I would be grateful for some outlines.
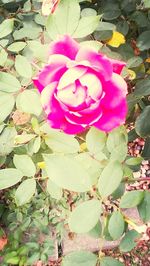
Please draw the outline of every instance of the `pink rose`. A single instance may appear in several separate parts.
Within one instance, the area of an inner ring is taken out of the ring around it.
[[[100,54],[91,49],[81,47],[78,43],[68,36],[63,36],[60,40],[50,43],[49,58],[48,63],[40,72],[36,78],[34,78],[34,84],[39,90],[41,94],[41,101],[44,109],[47,115],[47,120],[52,128],[59,129],[69,134],[77,134],[92,126],[93,126],[103,131],[109,132],[114,128],[124,123],[127,111],[126,95],[127,93],[127,85],[123,78],[120,75],[122,69],[126,64],[123,62],[111,59],[102,54]]]

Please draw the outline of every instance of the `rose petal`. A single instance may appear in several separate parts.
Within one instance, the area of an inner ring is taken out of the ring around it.
[[[56,92],[57,85],[58,83],[56,82],[54,82],[50,84],[43,89],[41,93],[41,102],[46,114],[48,115],[52,110],[52,108],[51,107],[54,96],[55,90]]]
[[[67,69],[66,66],[67,61],[68,63],[68,58],[64,56],[60,55],[54,55],[49,57],[49,65],[46,65],[33,80],[34,85],[38,88],[40,92],[45,88],[43,87],[45,87],[51,83],[55,81],[58,81]]]
[[[100,99],[100,97],[102,94],[102,86],[100,81],[97,76],[91,73],[87,73],[89,72],[85,73],[81,78],[80,76],[80,82],[82,85],[87,87],[89,89],[87,90],[88,96],[90,96],[93,100],[97,101],[96,100]]]
[[[86,114],[83,110],[84,114],[83,115],[81,110],[81,112],[69,112],[69,111],[65,113],[66,120],[71,123],[74,124],[78,125],[82,125],[83,127],[92,125],[94,123],[99,120],[102,114],[102,109],[101,111],[100,105],[95,109],[94,110],[94,111],[89,108],[87,113]]]
[[[49,124],[52,128],[59,129],[67,133],[68,134],[77,134],[81,132],[86,129],[80,125],[75,125],[71,123],[68,122],[65,117],[65,112],[62,108],[62,107],[58,101],[55,97],[55,93],[57,86],[57,82],[54,82],[52,83],[46,87],[44,89],[41,94],[41,99],[42,105],[47,115],[47,120]]]
[[[79,49],[79,44],[75,41],[69,36],[67,35],[63,35],[65,36],[61,36],[59,40],[51,43],[50,45],[49,54],[50,55],[57,54],[64,55],[69,58],[71,59],[75,59],[77,53]]]
[[[113,72],[113,68],[111,63],[110,62],[110,61],[105,55],[99,54],[94,51],[84,47],[85,48],[80,48],[80,49],[76,56],[75,60],[79,62],[82,61],[86,60],[90,62],[91,68],[95,69],[95,70],[100,72],[100,73],[104,78],[105,80],[109,80],[111,77]]]
[[[127,106],[126,99],[122,99],[122,100],[118,106],[116,108],[108,110],[107,109],[103,110],[103,113],[100,119],[95,123],[92,125],[99,129],[103,131],[108,132],[117,127],[118,126],[122,125],[125,121],[126,116],[127,112]]]
[[[81,76],[85,73],[86,73],[87,69],[86,67],[81,66],[78,66],[71,68],[66,71],[61,78],[58,85],[58,90],[62,90],[60,89],[64,88],[73,83],[77,80],[80,79]]]
[[[66,105],[70,107],[78,107],[83,104],[84,105],[86,104],[84,104],[86,97],[86,88],[82,86],[79,84],[72,84],[68,86],[61,90],[58,90],[57,95],[57,96],[61,102],[62,102]]]
[[[120,74],[121,73],[123,68],[124,68],[125,65],[126,67],[126,63],[122,61],[113,59],[109,59],[111,63],[113,66],[113,72],[118,73],[116,74]]]
[[[117,74],[115,73],[113,73],[111,80],[103,84],[103,89],[105,93],[105,95],[103,99],[102,100],[101,105],[107,108],[107,109],[114,108],[119,105],[123,98],[125,98],[127,93],[127,85],[123,78]]]

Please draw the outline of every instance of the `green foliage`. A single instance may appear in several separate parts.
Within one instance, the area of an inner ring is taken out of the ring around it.
[[[149,204],[150,196],[150,192],[148,191],[144,191],[144,197],[140,204],[138,206],[139,213],[142,219],[145,223],[149,221],[150,219],[150,208]]]
[[[124,220],[122,214],[119,212],[117,211],[113,213],[110,218],[108,226],[108,229],[111,237],[115,240],[115,239],[119,239],[122,235],[124,231]]]
[[[46,164],[46,170],[49,178],[57,185],[62,188],[77,192],[85,192],[90,190],[92,186],[90,177],[87,171],[83,168],[82,164],[79,163],[73,158],[61,155],[44,155],[44,159]],[[69,178],[69,183],[68,181]]]
[[[114,162],[110,162],[104,169],[100,176],[98,184],[98,188],[99,192],[103,199],[107,197],[115,191],[119,185],[122,179],[123,175],[122,165],[119,162],[115,161]]]
[[[100,265],[103,266],[124,266],[122,265],[124,264],[119,261],[113,258],[109,257],[103,257],[100,262]]]
[[[70,230],[76,233],[86,233],[93,229],[98,222],[102,209],[100,202],[98,200],[92,199],[94,200],[86,201],[82,203],[74,209],[74,211],[70,214],[68,225],[69,223]],[[82,217],[81,215],[82,213]]]
[[[16,204],[19,206],[26,204],[32,197],[35,192],[36,187],[36,183],[35,179],[31,178],[33,179],[28,179],[22,182],[17,189],[15,195]]]
[[[14,92],[15,92],[19,90],[21,87],[21,85],[18,79],[14,76],[10,74],[3,72],[1,72],[0,75],[0,89],[1,87],[0,91],[7,92],[5,93],[11,92],[9,93]]]
[[[127,232],[123,238],[121,242],[119,247],[121,252],[128,252],[132,250],[136,245],[136,241],[140,236],[140,235],[137,231],[133,230],[131,230]]]
[[[147,106],[137,119],[135,125],[136,131],[140,136],[145,137],[150,136],[150,124],[149,120],[150,110],[150,106]]]
[[[110,0],[81,1],[73,0],[61,0],[54,13],[45,18],[41,13],[41,1],[9,0],[2,0],[1,9],[0,34],[0,109],[0,187],[3,196],[0,203],[0,215],[2,223],[9,233],[8,243],[2,252],[3,265],[33,265],[38,259],[46,264],[50,255],[53,251],[53,241],[49,233],[54,227],[59,243],[64,238],[67,222],[70,230],[76,233],[86,233],[95,238],[104,237],[110,240],[116,240],[123,236],[120,246],[121,252],[129,252],[136,246],[136,240],[141,236],[134,230],[130,231],[121,210],[123,208],[137,207],[142,220],[146,223],[150,220],[150,211],[149,204],[150,196],[148,191],[125,191],[126,183],[133,181],[132,169],[140,165],[144,157],[147,161],[150,157],[150,143],[149,104],[150,88],[149,54],[150,42],[149,38],[150,26],[150,6],[148,0]],[[129,93],[127,97],[128,101],[128,121],[135,123],[135,130],[130,131],[127,136],[126,128],[122,126],[106,134],[92,127],[82,135],[71,136],[50,128],[45,122],[45,116],[41,104],[40,96],[33,86],[32,79],[48,60],[49,43],[64,34],[68,34],[77,39],[82,47],[87,47],[101,52],[114,59],[124,60],[127,64],[121,73],[128,83]],[[63,259],[62,266],[74,266],[79,265],[96,266],[97,261],[103,266],[122,266],[121,262],[110,257],[103,257],[99,259],[96,255],[86,251],[80,251],[69,254]],[[139,135],[146,140],[141,156],[136,158],[127,155],[127,142],[136,139]],[[125,44],[121,44],[117,48],[107,44],[115,30],[125,35]],[[119,199],[120,205],[111,213],[102,208],[108,205],[112,209],[115,199]],[[44,234],[44,241],[39,245],[38,235]],[[131,69],[134,73],[133,77],[129,76]],[[16,110],[19,114],[16,118]]]
[[[140,204],[143,199],[144,196],[144,192],[142,191],[130,191],[132,192],[127,192],[126,194],[122,196],[120,203],[120,207],[123,208],[131,208],[136,206]]]
[[[96,266],[97,258],[97,256],[87,251],[75,251],[77,252],[73,252],[68,255],[63,259],[62,266],[71,266],[69,265],[76,266]]]
[[[20,173],[22,172],[14,168],[11,168],[7,169],[1,169],[0,172],[0,189],[4,189],[10,187],[14,185],[20,181],[22,179],[23,175],[24,174]]]

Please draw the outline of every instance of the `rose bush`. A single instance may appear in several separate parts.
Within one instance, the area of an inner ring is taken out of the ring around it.
[[[74,40],[70,36],[65,35],[58,40],[50,44],[48,65],[46,65],[34,79],[34,85],[37,87],[41,94],[41,101],[49,123],[52,128],[59,129],[69,134],[76,134],[82,132],[90,126],[94,126],[99,129],[108,132],[120,125],[124,123],[127,111],[126,97],[127,91],[127,84],[121,76],[120,74],[125,63],[117,60],[111,59],[91,49],[82,47]]]

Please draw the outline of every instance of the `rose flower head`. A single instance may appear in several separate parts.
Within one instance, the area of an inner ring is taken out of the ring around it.
[[[121,61],[108,58],[108,57],[89,48],[81,47],[77,42],[67,35],[65,35],[58,40],[51,43],[49,50],[49,59],[48,63],[38,74],[33,80],[34,84],[38,89],[41,94],[41,101],[46,114],[48,123],[52,128],[60,130],[68,134],[76,134],[84,131],[91,126],[93,126],[103,131],[108,132],[120,125],[124,123],[127,112],[127,105],[126,101],[127,87],[126,83],[120,74],[125,63]]]

